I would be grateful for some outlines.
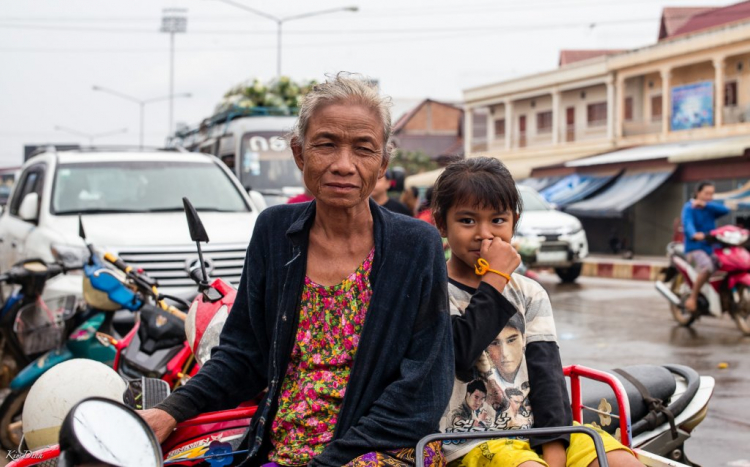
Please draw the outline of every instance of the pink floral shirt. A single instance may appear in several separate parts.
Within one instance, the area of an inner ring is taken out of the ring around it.
[[[272,425],[271,436],[274,448],[268,460],[286,466],[307,465],[313,457],[319,454],[332,439],[340,407],[344,397],[350,373],[372,292],[369,279],[374,253],[374,248],[359,268],[341,283],[333,286],[321,286],[306,277],[301,299],[299,322],[295,345],[280,393],[278,411]]]

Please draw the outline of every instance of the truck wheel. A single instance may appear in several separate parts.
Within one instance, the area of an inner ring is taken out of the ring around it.
[[[0,443],[5,450],[18,450],[23,434],[22,419],[22,412],[26,398],[29,392],[29,388],[18,391],[12,391],[8,394],[0,407]]]
[[[575,282],[580,275],[582,270],[582,263],[577,263],[572,266],[567,268],[555,268],[556,273],[563,283],[571,283]]]

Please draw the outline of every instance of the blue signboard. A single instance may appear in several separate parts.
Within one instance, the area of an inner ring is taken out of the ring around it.
[[[672,88],[672,103],[671,126],[672,131],[706,127],[714,126],[714,97],[713,82],[709,81],[682,86]]]

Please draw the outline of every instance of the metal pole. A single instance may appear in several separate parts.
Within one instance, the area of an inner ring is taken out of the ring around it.
[[[283,22],[278,20],[277,25],[278,25],[277,32],[277,82],[281,76],[281,67],[282,45],[282,26]]]
[[[144,140],[144,120],[145,102],[140,102],[140,127],[139,148],[143,150]]]
[[[168,135],[171,135],[173,127],[173,117],[174,95],[174,43],[175,33],[171,31],[170,36],[170,73],[169,104],[169,118]]]

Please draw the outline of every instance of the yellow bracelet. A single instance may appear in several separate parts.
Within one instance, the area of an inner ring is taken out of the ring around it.
[[[508,283],[512,280],[510,275],[490,268],[489,264],[484,258],[479,258],[477,262],[478,263],[475,267],[475,272],[477,275],[484,276],[486,273],[491,272],[501,276],[501,277],[505,278]]]

